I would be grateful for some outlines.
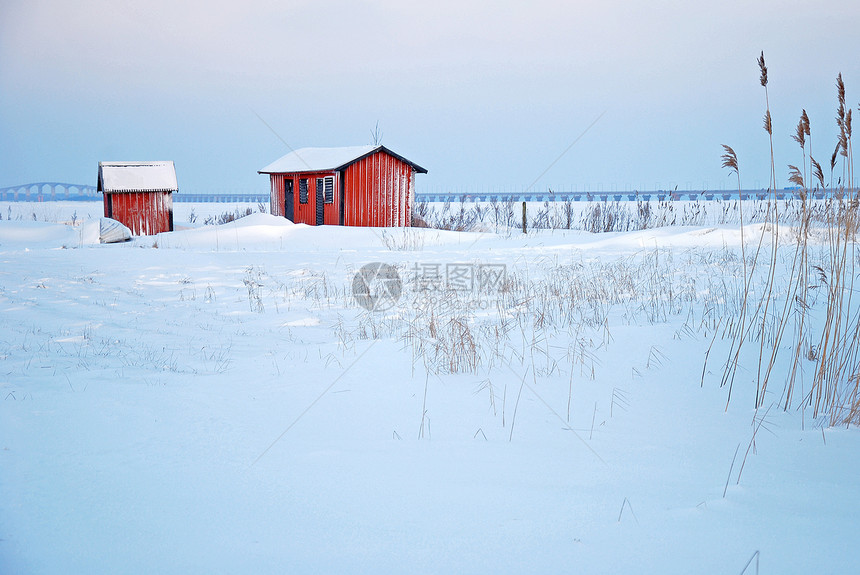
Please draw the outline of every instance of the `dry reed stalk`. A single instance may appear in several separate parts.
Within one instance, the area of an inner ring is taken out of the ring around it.
[[[809,117],[803,109],[793,139],[802,147],[802,168],[791,165],[789,181],[800,187],[801,200],[798,235],[784,302],[780,311],[772,312],[778,256],[780,218],[775,195],[776,184],[773,145],[773,124],[769,104],[767,68],[763,53],[758,59],[761,86],[765,89],[766,109],[763,126],[769,137],[771,160],[770,187],[762,231],[752,264],[748,268],[742,235],[742,256],[744,260],[744,296],[721,385],[729,385],[727,408],[731,398],[731,393],[740,353],[755,323],[759,340],[759,350],[755,406],[757,410],[762,404],[793,309],[797,311],[791,371],[781,401],[786,409],[791,405],[794,386],[797,379],[807,329],[809,268],[808,238],[811,221],[808,179],[810,173],[825,190],[823,169],[810,153],[807,165],[807,136],[812,146]],[[825,220],[828,241],[827,310],[818,348],[820,355],[808,401],[813,406],[815,417],[822,409],[834,413],[858,413],[860,409],[852,410],[845,402],[860,397],[860,391],[844,393],[841,386],[853,382],[860,387],[860,378],[854,377],[858,370],[856,344],[860,342],[860,312],[851,315],[856,260],[854,238],[857,228],[857,206],[859,198],[853,186],[852,112],[846,108],[844,84],[840,74],[837,79],[839,140],[831,160],[831,184],[838,157],[842,158],[842,174],[837,202],[829,202]],[[768,224],[772,228],[770,258],[764,287],[754,310],[749,309],[750,288]],[[724,145],[723,166],[735,172],[739,180],[737,156],[730,147]],[[766,344],[771,348],[765,353]]]
[[[773,135],[771,114],[769,105],[768,76],[763,51],[758,59],[760,70],[760,83],[765,88],[766,110],[764,128],[768,132],[770,147],[770,161],[771,167],[768,198],[768,214],[763,232],[769,222],[772,226],[771,241],[771,259],[764,291],[764,296],[760,301],[755,316],[763,308],[761,315],[760,348],[757,382],[756,403],[757,409],[762,403],[767,381],[762,382],[762,359],[764,355],[765,333],[767,329],[768,313],[773,293],[777,261],[777,255],[779,240],[779,217],[776,199],[776,175],[773,142]]]
[[[821,411],[829,412],[831,425],[860,423],[857,411],[860,382],[857,376],[858,370],[857,333],[860,328],[860,312],[852,314],[856,259],[857,191],[854,187],[851,110],[846,108],[844,83],[840,73],[837,78],[837,122],[839,136],[831,161],[831,185],[837,161],[841,157],[842,176],[838,180],[835,199],[831,201],[827,217],[828,231],[827,309],[825,321],[819,341],[819,362],[813,378],[812,388],[806,399],[813,408],[814,417]]]
[[[800,361],[806,316],[808,308],[806,304],[808,277],[808,242],[809,214],[807,201],[809,193],[805,182],[806,162],[806,136],[811,135],[810,122],[804,109],[796,127],[796,133],[791,137],[801,146],[803,173],[795,165],[789,165],[790,174],[789,181],[800,187],[802,205],[800,227],[784,303],[762,386],[762,397],[765,393],[791,313],[792,307],[797,306],[800,318],[797,324],[791,374],[784,390],[785,410],[790,404],[791,396]]]
[[[729,353],[728,365],[721,383],[721,387],[727,383],[729,384],[727,407],[731,397],[734,378],[737,369],[740,351],[743,344],[744,330],[741,326],[740,339],[734,337]],[[744,288],[739,321],[742,327],[744,325],[750,286],[750,275],[747,271],[747,263],[745,249],[743,212],[741,205],[740,210],[740,224],[741,252],[744,282]],[[722,166],[736,173],[740,198],[741,188],[737,155],[729,145],[723,145],[725,153],[722,157]],[[738,201],[742,204],[742,199]],[[764,72],[766,76],[766,67]]]

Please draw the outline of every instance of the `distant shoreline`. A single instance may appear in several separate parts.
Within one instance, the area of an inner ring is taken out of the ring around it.
[[[601,202],[652,201],[727,201],[741,198],[745,200],[765,200],[770,196],[782,200],[800,197],[800,190],[795,188],[785,188],[772,193],[765,189],[753,189],[737,191],[714,190],[632,191],[617,192],[589,191],[575,192],[496,192],[492,191],[439,193],[416,193],[416,201],[422,202],[464,203],[521,201],[534,202],[582,202],[597,201]],[[15,192],[10,187],[0,191],[0,201],[13,202],[84,201],[102,201],[102,194],[93,190],[82,194],[69,194],[61,192],[39,193],[26,191],[25,186],[19,186]],[[250,203],[270,202],[269,193],[246,194],[190,194],[181,192],[173,195],[174,203]],[[840,191],[844,194],[849,190],[841,189],[818,189],[811,192],[812,199],[825,199]]]

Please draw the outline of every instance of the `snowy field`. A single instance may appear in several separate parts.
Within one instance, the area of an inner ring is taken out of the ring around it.
[[[99,218],[104,215],[104,207],[102,201],[57,201],[35,202],[14,202],[0,201],[0,220],[54,222],[76,225],[89,219]],[[260,204],[246,203],[196,203],[174,202],[174,217],[177,228],[200,225],[208,218],[216,219],[226,213],[244,213],[248,210],[259,212]]]
[[[596,235],[582,231],[476,232],[309,227],[259,213],[219,226],[204,226],[103,246],[85,223],[101,215],[101,203],[54,203],[0,206],[0,573],[856,573],[860,520],[860,435],[853,426],[832,426],[827,414],[781,403],[790,360],[781,358],[760,409],[754,409],[760,344],[744,347],[731,395],[720,385],[731,344],[724,327],[739,313],[743,288],[740,229],[737,225],[683,226]],[[774,304],[782,307],[793,250],[790,230],[781,230]],[[357,271],[377,261],[397,275],[370,277],[368,292]],[[815,353],[800,366],[797,397],[808,394]],[[242,206],[212,204],[196,212],[197,220]],[[812,257],[824,257],[823,236],[813,234]],[[760,223],[744,228],[748,244],[762,234]],[[813,319],[823,302],[809,299]]]

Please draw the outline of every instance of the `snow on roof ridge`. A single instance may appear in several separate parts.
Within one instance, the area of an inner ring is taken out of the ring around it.
[[[347,147],[307,147],[293,150],[257,172],[261,174],[292,173],[333,171],[342,169],[356,161],[379,151],[383,151],[389,155],[411,166],[419,173],[427,173],[427,170],[380,144],[380,145],[351,146]]]
[[[100,161],[99,164],[101,166],[137,166],[160,165],[173,164],[173,160],[161,160],[159,161],[154,160],[150,161]]]
[[[178,190],[174,161],[129,161],[99,162],[98,190],[106,193],[117,192],[167,191],[174,192]]]
[[[370,154],[384,147],[380,145],[366,145],[362,146],[332,147],[307,147],[294,150],[261,169],[258,173],[281,173],[335,170],[360,158]]]

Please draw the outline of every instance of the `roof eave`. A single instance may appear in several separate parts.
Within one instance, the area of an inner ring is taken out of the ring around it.
[[[411,166],[415,172],[424,174],[428,173],[428,170],[398,154],[393,152],[387,148],[380,145],[377,151],[384,151],[390,155],[407,164]]]
[[[257,171],[258,174],[265,174],[269,175],[278,174],[297,174],[310,173],[333,172],[339,172],[344,170],[351,165],[381,151],[383,151],[389,155],[408,165],[418,173],[427,174],[428,170],[394,152],[382,145],[377,145],[366,152],[356,156],[341,164],[332,166],[310,169],[292,170],[286,171],[280,170],[268,169],[271,165]]]
[[[394,152],[382,145],[378,145],[370,151],[335,168],[335,171],[341,171],[353,164],[374,154],[382,151],[408,165],[413,168],[416,172],[424,174],[429,173],[426,169],[398,154]]]
[[[174,189],[166,188],[162,188],[158,189],[130,189],[108,190],[96,190],[106,194],[131,193],[148,193],[163,192],[178,193],[178,188]]]

